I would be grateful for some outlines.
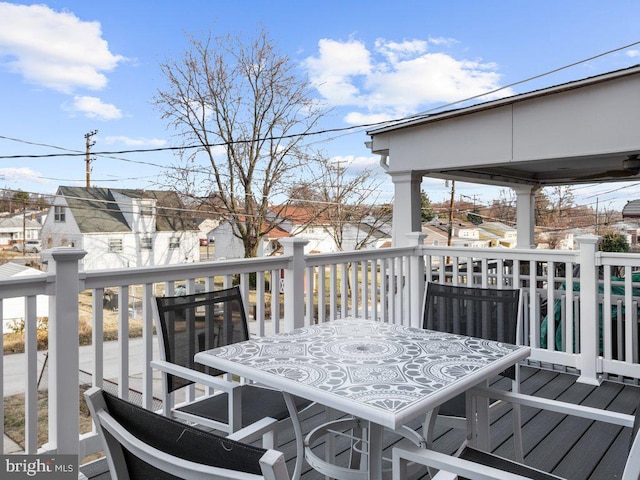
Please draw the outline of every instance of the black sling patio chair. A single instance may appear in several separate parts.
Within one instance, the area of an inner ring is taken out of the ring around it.
[[[500,289],[459,286],[429,282],[425,295],[423,328],[443,332],[470,336],[513,344],[520,344],[520,289]],[[427,414],[423,428],[423,434],[428,448],[432,446],[436,420],[440,424],[464,430],[466,429],[466,406],[465,395],[461,394],[446,402]],[[519,405],[514,405],[513,410],[515,459],[519,461],[523,460],[523,452],[521,430],[521,418]],[[502,372],[501,376],[511,379],[512,392],[519,392],[519,366],[517,365]]]
[[[152,366],[162,372],[163,388],[163,411],[165,415],[230,434],[244,429],[247,441],[269,432],[265,446],[273,448],[276,434],[281,422],[288,420],[290,416],[282,392],[249,383],[240,383],[230,378],[224,378],[225,372],[194,362],[194,355],[199,352],[247,340],[249,335],[245,311],[239,287],[181,296],[156,297],[155,316],[160,346],[160,361],[152,361]],[[175,402],[176,391],[192,389],[195,383],[206,387],[206,393],[195,398],[194,392],[185,392],[186,400],[180,403]],[[312,403],[293,396],[298,412]]]
[[[133,480],[198,479],[209,478],[242,480],[290,480],[283,453],[273,450],[267,450],[239,442],[230,437],[224,437],[200,430],[184,423],[159,415],[94,387],[84,393],[98,433],[102,440],[111,478],[115,480]]]
[[[454,456],[431,450],[418,448],[409,444],[393,448],[393,480],[407,480],[407,463],[426,465],[432,471],[439,470],[445,479],[474,480],[564,480],[563,478],[523,464],[478,449],[465,444]],[[634,415],[624,414],[565,402],[487,388],[473,388],[472,393],[492,399],[497,399],[517,405],[539,409],[545,411],[592,420],[603,425],[610,424],[629,428],[631,431],[628,456],[621,476],[609,477],[621,480],[638,480],[640,476],[640,437],[638,433],[640,425],[640,401]],[[434,479],[440,478],[437,474]]]

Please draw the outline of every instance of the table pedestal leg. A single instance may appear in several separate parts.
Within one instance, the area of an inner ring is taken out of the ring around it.
[[[369,451],[368,460],[369,480],[382,480],[382,463],[383,433],[384,429],[379,425],[369,422]]]

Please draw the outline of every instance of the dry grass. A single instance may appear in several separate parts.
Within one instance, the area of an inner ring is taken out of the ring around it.
[[[92,299],[91,292],[82,292],[79,297],[79,345],[90,345],[92,341]],[[3,338],[4,354],[24,353],[24,332],[18,328],[15,332],[4,333]],[[104,314],[103,341],[117,340],[118,336],[118,312],[104,309]],[[134,319],[129,319],[129,338],[135,338],[142,335],[142,323]],[[48,347],[48,334],[46,328],[39,328],[37,332],[38,350],[46,350]],[[38,323],[46,325],[46,321]]]
[[[25,443],[25,398],[24,394],[17,394],[4,398],[4,415],[5,429],[4,433],[16,443],[24,449]],[[48,391],[38,392],[38,416],[37,427],[38,447],[40,447],[48,441]],[[92,422],[89,410],[83,396],[86,387],[80,387],[79,391],[80,405],[80,433],[87,433],[91,431],[92,427]]]

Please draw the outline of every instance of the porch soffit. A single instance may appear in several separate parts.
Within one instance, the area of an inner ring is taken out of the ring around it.
[[[476,183],[516,187],[520,185],[541,186],[638,180],[640,176],[640,87],[640,66],[626,69],[541,90],[434,115],[369,131],[372,142],[372,152],[388,156],[388,173],[413,171],[424,176]]]

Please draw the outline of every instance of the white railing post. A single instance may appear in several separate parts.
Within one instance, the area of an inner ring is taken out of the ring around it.
[[[59,248],[50,251],[54,261],[49,266],[49,271],[55,270],[55,280],[50,305],[48,328],[49,342],[48,372],[49,378],[48,415],[49,441],[42,449],[63,454],[79,455],[79,306],[80,279],[79,272],[79,261],[87,254],[84,250],[72,248]]]
[[[581,374],[577,381],[593,385],[599,385],[598,370],[599,321],[598,314],[598,267],[596,263],[596,254],[601,237],[590,235],[586,235],[575,238],[580,247],[579,255],[580,267],[580,339],[580,368]]]
[[[408,246],[416,246],[416,253],[410,257],[410,266],[409,270],[410,274],[409,283],[409,304],[408,308],[410,317],[408,325],[417,328],[421,328],[423,324],[422,317],[424,291],[425,287],[425,268],[424,259],[418,248],[424,244],[424,239],[428,236],[420,232],[412,232],[407,234],[408,242]]]
[[[304,305],[305,301],[304,290],[304,276],[305,268],[304,247],[309,241],[301,238],[283,238],[279,240],[283,247],[285,256],[291,256],[292,258],[284,274],[284,324],[285,332],[304,326]]]

